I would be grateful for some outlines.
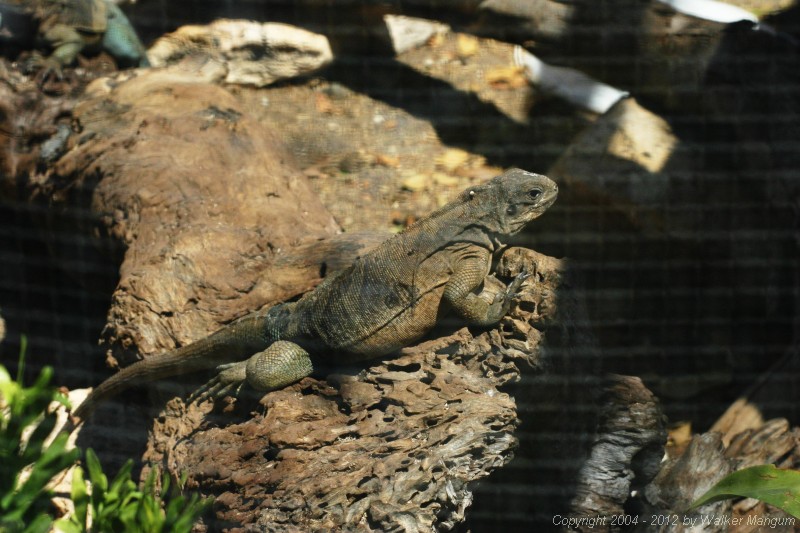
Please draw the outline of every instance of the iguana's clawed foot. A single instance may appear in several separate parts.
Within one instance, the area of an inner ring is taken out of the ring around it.
[[[512,282],[507,288],[505,292],[505,297],[511,300],[516,299],[520,296],[520,289],[524,281],[531,277],[530,273],[523,269],[515,278]]]
[[[247,361],[227,364],[217,367],[217,375],[190,395],[188,399],[188,403],[201,403],[207,400],[215,400],[231,394],[237,396],[246,378],[246,369]]]
[[[505,311],[507,311],[511,301],[518,298],[520,295],[520,289],[524,281],[532,275],[523,269],[506,288],[505,291],[498,293],[495,297],[495,302],[499,302],[503,303],[505,307]]]
[[[492,322],[498,322],[502,317],[506,315],[513,300],[518,298],[520,293],[520,289],[524,281],[530,277],[530,274],[523,269],[506,288],[505,290],[495,295],[494,300],[490,306],[489,312]]]
[[[34,53],[23,65],[23,71],[28,74],[35,74],[35,79],[38,86],[43,87],[49,82],[59,82],[63,81],[64,77],[63,69],[61,63],[57,60],[51,57],[45,57],[38,53]]]
[[[189,403],[221,398],[229,393],[237,394],[245,381],[255,390],[265,392],[285,387],[311,374],[313,368],[308,353],[298,345],[287,341],[276,341],[266,349],[253,355],[246,361],[239,362],[218,366],[216,376],[192,394],[189,399]]]

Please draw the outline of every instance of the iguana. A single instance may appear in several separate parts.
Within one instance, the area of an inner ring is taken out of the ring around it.
[[[458,197],[359,258],[347,268],[331,276],[295,303],[286,303],[242,317],[205,338],[168,353],[138,361],[98,385],[73,414],[82,421],[100,401],[132,386],[160,378],[217,367],[219,373],[193,397],[199,400],[221,396],[237,389],[244,383],[262,392],[284,387],[312,373],[312,356],[337,362],[366,359],[389,354],[423,337],[445,312],[453,312],[470,324],[486,326],[495,324],[504,316],[527,275],[524,271],[492,299],[482,292],[495,255],[503,248],[502,239],[516,233],[548,209],[557,197],[558,187],[548,177],[513,168],[487,182],[464,191]]]
[[[74,62],[78,54],[84,50],[107,51],[122,67],[135,66],[149,66],[144,47],[127,18],[118,6],[109,0],[2,0],[0,13],[16,14],[16,17],[6,16],[0,19],[0,31],[9,42],[15,38],[23,42],[28,36],[20,33],[30,31],[31,25],[23,24],[22,14],[30,16],[37,25],[35,43],[37,48],[51,51],[48,57],[35,55],[28,67],[42,69],[45,73],[60,72],[61,68]]]

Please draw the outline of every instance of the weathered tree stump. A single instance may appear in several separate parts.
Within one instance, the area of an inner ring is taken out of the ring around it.
[[[62,116],[67,114],[74,102],[70,94],[59,97],[49,97],[42,94],[37,88],[34,81],[13,68],[5,58],[0,58],[0,109],[0,129],[3,133],[0,137],[0,200],[16,201],[31,179],[31,175],[35,173],[37,164],[50,158],[53,154],[47,150],[53,144],[46,141],[58,132],[57,122]]]

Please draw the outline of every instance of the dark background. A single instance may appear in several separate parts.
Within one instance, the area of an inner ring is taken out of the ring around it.
[[[525,243],[551,256],[571,258],[582,278],[592,327],[602,353],[578,364],[583,375],[528,374],[510,392],[520,398],[521,452],[513,464],[477,487],[471,519],[472,531],[527,530],[558,512],[574,466],[556,463],[591,436],[551,422],[580,416],[590,406],[566,403],[524,404],[525,388],[549,387],[565,396],[571,380],[581,384],[610,372],[638,375],[657,393],[671,421],[689,420],[696,431],[705,431],[733,400],[749,388],[774,363],[796,349],[798,329],[798,205],[800,145],[800,75],[797,40],[800,36],[800,8],[794,6],[765,20],[776,32],[743,22],[724,27],[713,25],[677,39],[675,56],[660,65],[641,48],[641,30],[646,2],[577,2],[565,32],[555,35],[523,18],[476,12],[471,2],[293,2],[144,0],[124,8],[146,44],[183,24],[207,22],[220,17],[291,22],[329,37],[337,60],[319,76],[404,109],[431,122],[443,142],[485,155],[491,164],[545,171],[570,144],[557,137],[548,140],[547,129],[576,118],[568,105],[552,101],[532,109],[529,124],[514,141],[505,136],[494,140],[474,124],[498,119],[479,106],[468,109],[442,101],[440,84],[393,61],[379,18],[385,13],[401,13],[446,21],[457,29],[526,45],[548,62],[575,67],[632,93],[639,103],[667,120],[680,141],[676,149],[693,164],[666,171],[674,189],[668,204],[648,207],[669,215],[664,219],[695,221],[672,232],[645,231],[620,215],[613,205],[560,200]],[[71,387],[91,385],[104,357],[98,342],[118,266],[102,257],[121,255],[111,242],[104,252],[69,228],[79,225],[58,220],[42,225],[48,213],[6,197],[0,202],[0,313],[6,322],[6,339],[0,347],[3,365],[14,367],[22,333],[29,339],[29,380],[43,363],[57,367],[57,381]],[[798,424],[797,364],[792,361],[780,374],[779,386],[764,407],[765,417],[782,416]],[[701,61],[702,53],[681,52],[680,46],[714,51]],[[70,213],[77,221],[88,214]]]

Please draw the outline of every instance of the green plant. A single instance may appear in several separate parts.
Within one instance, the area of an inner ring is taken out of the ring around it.
[[[196,493],[188,497],[181,493],[185,483],[185,476],[176,484],[172,484],[168,475],[163,472],[160,496],[155,487],[158,470],[153,468],[141,491],[131,479],[132,459],[126,462],[113,480],[109,483],[94,452],[89,448],[86,453],[86,466],[91,484],[91,491],[84,477],[83,469],[79,467],[74,470],[71,497],[75,506],[75,513],[68,519],[57,521],[57,528],[66,533],[78,533],[84,531],[135,531],[188,533],[197,519],[211,504],[211,499],[201,499]]]
[[[800,518],[800,471],[779,469],[772,465],[759,465],[734,472],[728,475],[692,504],[690,509],[722,500],[737,497],[748,497],[757,499],[774,506],[782,509],[793,516]]]
[[[153,468],[141,491],[131,478],[132,460],[128,460],[109,484],[96,455],[90,448],[86,453],[85,462],[90,484],[84,478],[84,470],[79,466],[74,469],[71,496],[76,510],[70,517],[55,522],[49,513],[52,493],[48,486],[54,478],[76,463],[81,454],[79,449],[67,449],[68,434],[62,431],[51,437],[56,424],[56,413],[48,407],[54,401],[69,407],[68,399],[49,384],[54,371],[48,367],[44,369],[31,387],[24,387],[22,378],[26,340],[22,337],[18,376],[14,381],[5,367],[0,364],[0,533],[46,533],[54,526],[65,533],[85,532],[189,532],[197,518],[211,505],[211,499],[202,499],[196,494],[187,497],[182,492],[186,479],[185,475],[175,484],[165,472],[162,477],[160,494],[155,488],[158,470]]]
[[[53,400],[67,406],[68,400],[49,385],[53,373],[51,367],[44,368],[31,387],[24,387],[22,378],[26,340],[23,336],[17,380],[12,380],[7,369],[0,364],[0,532],[19,532],[32,533],[48,531],[53,521],[48,512],[51,495],[48,485],[55,477],[73,464],[79,456],[79,450],[66,450],[68,434],[60,433],[48,443],[48,439],[56,423],[56,414],[47,408]]]

